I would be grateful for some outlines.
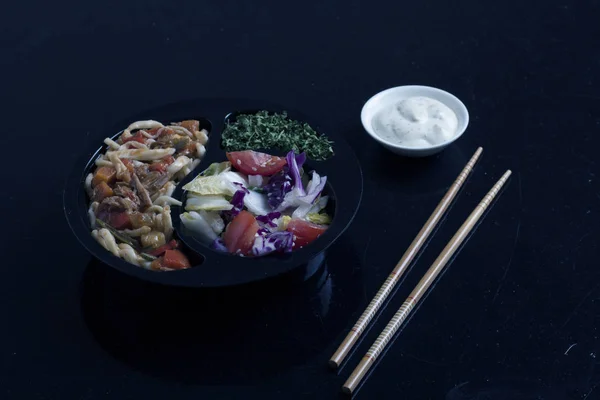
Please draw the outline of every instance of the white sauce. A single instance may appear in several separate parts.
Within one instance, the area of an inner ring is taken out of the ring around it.
[[[372,124],[376,134],[385,140],[408,147],[428,147],[448,141],[456,134],[458,123],[456,114],[446,105],[432,98],[420,96],[406,98],[384,107],[381,111],[374,116]]]

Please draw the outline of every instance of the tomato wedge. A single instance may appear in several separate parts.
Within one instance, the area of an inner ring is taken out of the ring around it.
[[[287,163],[287,159],[249,150],[247,151],[231,152],[225,153],[234,168],[247,175],[254,175],[269,176],[274,174],[281,170]]]
[[[138,131],[137,133],[128,138],[123,140],[123,143],[126,143],[132,141],[136,141],[136,142],[144,144],[146,142],[146,138],[142,133]]]
[[[193,134],[195,131],[199,131],[199,121],[197,120],[185,120],[180,122],[180,125],[188,130]]]
[[[131,174],[135,172],[135,167],[132,160],[128,159],[120,158],[120,159]]]
[[[149,170],[152,171],[164,172],[166,171],[168,166],[172,164],[175,160],[172,156],[168,156],[158,161],[154,162],[149,165]]]
[[[291,232],[294,236],[294,240],[293,249],[301,248],[311,243],[325,232],[328,227],[324,225],[320,225],[312,223],[299,219],[292,219],[288,224],[287,231]]]
[[[166,250],[164,256],[162,257],[162,261],[161,265],[164,267],[178,270],[179,269],[186,269],[191,267],[190,263],[186,256],[179,250]]]
[[[249,212],[245,211],[241,211],[227,226],[226,230],[223,236],[223,240],[229,252],[233,253],[248,254],[252,248],[259,226],[254,216]]]
[[[108,224],[118,230],[131,229],[132,225],[130,217],[127,212],[118,212],[116,213],[111,213],[108,218]]]
[[[161,256],[164,253],[168,250],[178,249],[179,243],[175,240],[171,240],[170,242],[157,248],[153,250],[148,251],[147,254],[157,257]]]

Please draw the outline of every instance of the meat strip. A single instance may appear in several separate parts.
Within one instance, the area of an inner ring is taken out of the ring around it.
[[[144,209],[151,206],[152,204],[152,199],[151,201],[150,195],[136,174],[134,173],[132,176],[132,180],[135,188],[140,199],[141,203],[141,204]]]

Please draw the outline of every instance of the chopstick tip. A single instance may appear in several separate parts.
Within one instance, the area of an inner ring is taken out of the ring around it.
[[[336,369],[339,367],[339,364],[335,361],[332,359],[328,361],[328,365],[330,368],[335,370]]]
[[[349,387],[345,385],[342,388],[342,392],[347,395],[351,395],[352,393],[352,389]]]

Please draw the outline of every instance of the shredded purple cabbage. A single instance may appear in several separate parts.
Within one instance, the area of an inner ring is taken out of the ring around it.
[[[225,222],[227,224],[233,220],[243,209],[244,205],[244,199],[246,195],[249,191],[242,186],[242,189],[236,191],[233,196],[230,202],[234,207],[230,210],[222,211],[221,216]]]
[[[270,229],[269,229],[265,227],[261,227],[257,232],[258,235],[263,235],[263,236],[267,234],[271,233]]]
[[[249,190],[241,183],[237,182],[233,182],[233,184],[238,186],[239,187],[241,188],[237,191],[241,190],[247,194],[249,193]]]
[[[272,176],[268,184],[264,188],[267,195],[267,199],[269,206],[273,209],[277,208],[283,201],[285,194],[291,191],[292,186],[291,181],[291,177],[287,173],[285,166],[284,169],[280,171],[276,174]]]
[[[210,248],[217,251],[224,252],[228,252],[228,250],[225,245],[223,239],[218,237],[211,243]]]
[[[299,166],[296,158],[294,154],[293,150],[288,153],[286,157],[287,165],[289,169],[289,174],[291,175],[293,182],[294,190],[296,190],[301,196],[305,195],[305,192],[300,174],[301,165]]]
[[[298,169],[302,168],[307,158],[306,153],[302,152],[304,153],[302,153],[295,155],[295,159]],[[293,150],[292,149],[291,153],[294,154]],[[286,158],[287,160],[287,155]]]
[[[287,231],[269,232],[264,232],[263,230],[255,240],[252,250],[252,254],[255,256],[262,256],[276,252],[288,253],[292,251],[293,243],[293,234]]]
[[[296,207],[292,216],[297,218],[305,216],[313,206],[321,194],[326,184],[327,179],[326,175],[321,177],[316,171],[312,171],[312,178],[305,189],[302,188],[305,194],[302,194],[295,185],[292,190],[285,194],[283,201],[278,207],[277,210],[282,211],[292,207]]]
[[[288,164],[280,171],[271,177],[267,185],[263,186],[267,196],[268,204],[272,209],[276,209],[283,201],[286,194],[291,191],[293,186],[292,183],[293,179],[290,171],[295,169],[301,189],[303,190],[299,172],[306,160],[306,156],[304,152],[295,156],[293,151],[290,151],[286,157]]]
[[[272,221],[282,216],[280,212],[272,212],[265,215],[258,216],[257,215],[256,220],[266,225],[267,226],[273,227],[277,227],[277,224]]]

